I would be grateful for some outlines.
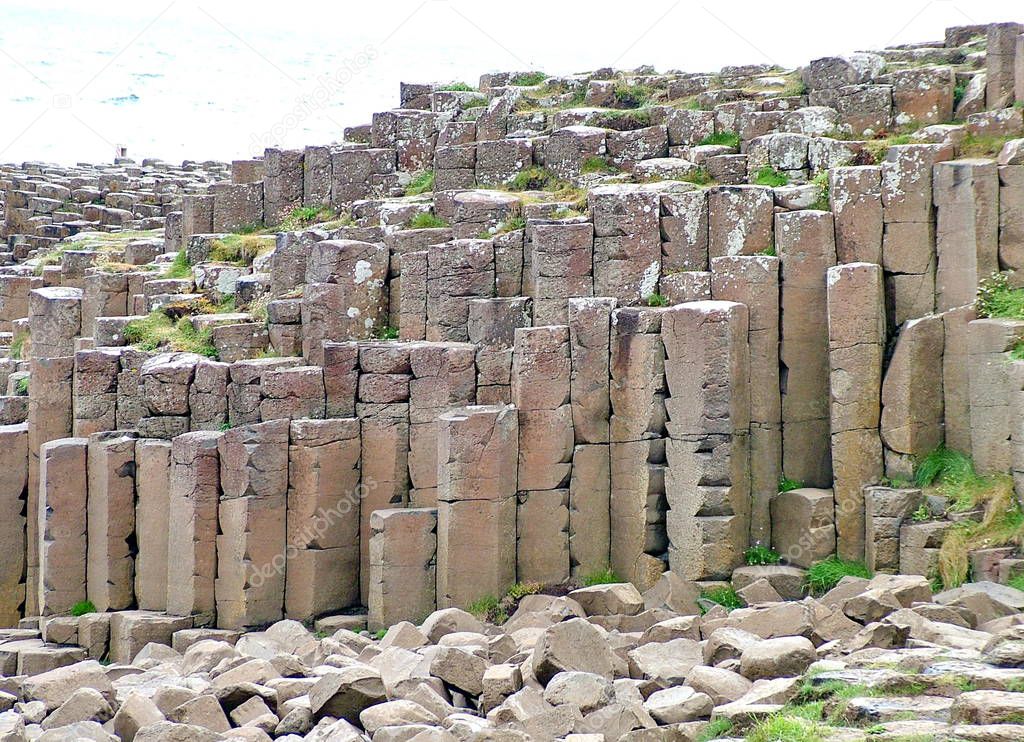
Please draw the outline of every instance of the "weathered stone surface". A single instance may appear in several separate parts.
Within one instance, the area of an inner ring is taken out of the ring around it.
[[[40,487],[37,517],[39,540],[39,584],[30,587],[36,592],[38,609],[43,615],[64,613],[77,603],[86,599],[87,508],[87,438],[51,440],[40,448]]]
[[[370,631],[388,627],[403,621],[420,621],[435,610],[436,605],[435,588],[436,584],[437,510],[409,508],[375,511],[371,517],[369,606],[368,625]]]

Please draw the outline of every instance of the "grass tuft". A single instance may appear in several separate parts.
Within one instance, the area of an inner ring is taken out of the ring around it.
[[[14,334],[9,351],[9,358],[16,360],[20,360],[23,358],[24,350],[24,345],[29,336],[28,332],[23,331],[19,331]]]
[[[831,211],[829,171],[823,169],[812,179],[811,183],[819,187],[820,191],[817,199],[811,207],[813,210]]]
[[[174,259],[163,275],[164,278],[175,279],[192,278],[192,268],[185,250],[181,249],[177,253]]]
[[[751,182],[756,185],[772,187],[779,187],[788,185],[789,181],[789,176],[784,173],[778,171],[767,165],[760,168],[755,174]]]
[[[822,595],[836,586],[845,576],[853,576],[867,578],[872,576],[870,571],[863,563],[844,560],[834,555],[811,565],[806,574],[806,584],[812,595]]]
[[[377,339],[384,340],[396,340],[399,336],[399,329],[386,325],[377,329],[374,334]]]
[[[463,92],[476,92],[477,88],[471,86],[463,82],[455,81],[440,86],[436,89],[440,91]]]
[[[435,182],[435,172],[432,170],[425,170],[415,175],[405,189],[405,195],[410,196],[434,191]]]
[[[94,604],[88,600],[80,601],[74,604],[70,610],[70,615],[74,617],[79,617],[88,614],[97,612]]]
[[[444,220],[429,212],[419,212],[406,224],[406,229],[420,229],[441,228],[449,226]]]
[[[808,719],[780,714],[775,714],[756,723],[746,737],[747,742],[824,742],[820,724]]]
[[[739,134],[733,131],[723,131],[712,134],[699,141],[699,145],[716,145],[727,146],[737,150],[740,146],[740,139]]]
[[[760,544],[756,544],[745,551],[745,561],[747,565],[754,566],[758,566],[775,565],[779,564],[781,558],[779,553],[769,547]]]
[[[581,174],[615,174],[620,172],[619,168],[612,164],[606,157],[598,156],[590,156],[585,159],[582,164],[580,170]]]
[[[995,273],[979,282],[974,306],[979,318],[999,318],[1024,319],[1024,288],[1014,288],[1010,285],[1008,276],[1004,273]]]
[[[733,727],[733,722],[727,718],[717,718],[708,723],[697,737],[695,742],[710,742],[730,734]]]
[[[588,587],[603,584],[617,584],[624,581],[609,567],[605,568],[582,576],[581,582],[584,587]]]
[[[213,358],[217,357],[217,351],[212,342],[212,334],[210,330],[196,331],[186,315],[176,321],[160,310],[155,310],[143,319],[130,321],[124,328],[125,337],[128,343],[146,351],[166,350],[198,353]]]
[[[545,73],[540,71],[531,71],[533,72],[521,73],[511,77],[510,85],[524,87],[539,85],[550,77]]]
[[[256,235],[240,235],[232,234],[220,239],[214,240],[211,246],[209,260],[213,262],[224,263],[242,266],[251,266],[257,256],[274,248],[274,244],[265,237]]]
[[[16,396],[28,396],[30,388],[30,377],[26,376],[18,379],[16,383]]]
[[[659,293],[653,293],[645,297],[648,307],[664,307],[669,305],[669,300],[664,296]]]
[[[710,588],[701,592],[701,598],[707,601],[721,606],[725,608],[729,611],[744,607],[745,603],[732,587],[728,586]]]
[[[778,490],[780,493],[802,488],[804,485],[802,481],[792,479],[783,476],[779,481],[778,486]]]
[[[646,85],[620,83],[615,85],[613,93],[616,102],[620,107],[627,108],[638,108],[642,107],[648,103],[653,95],[654,91],[651,87]]]

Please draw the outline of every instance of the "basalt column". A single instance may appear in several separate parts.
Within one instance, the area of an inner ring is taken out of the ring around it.
[[[438,460],[439,464],[437,562],[437,607],[465,606],[488,595],[502,595],[516,580],[516,500],[519,436],[518,412],[513,408],[504,406],[473,406],[442,414],[438,422]]]
[[[25,536],[26,530],[26,518],[37,518],[38,514],[26,511],[28,470],[27,425],[23,424],[0,426],[0,626],[15,626],[21,616],[26,595],[25,574],[26,550]]]
[[[771,542],[770,502],[777,492],[782,472],[782,435],[779,361],[779,258],[767,256],[715,257],[711,262],[712,297],[716,300],[740,302],[748,307],[748,338],[750,361],[750,407],[751,517],[751,542],[766,544]]]
[[[221,494],[218,510],[216,605],[218,626],[222,628],[242,628],[270,623],[282,619],[284,605],[286,573],[286,532],[289,420],[277,420],[232,429],[223,433],[218,444],[221,474]]]
[[[569,541],[571,572],[580,577],[603,570],[609,563],[610,495],[610,455],[609,451],[611,315],[617,303],[614,298],[570,298],[568,311],[571,371],[570,388],[575,444],[569,491]]]
[[[30,592],[35,594],[34,602],[40,615],[50,615],[68,612],[77,603],[86,600],[87,550],[87,454],[88,440],[83,438],[67,438],[44,443],[40,449],[40,486],[37,510],[31,513],[37,524],[39,542],[36,562],[39,566],[37,582],[30,586]]]
[[[517,526],[517,576],[520,581],[560,582],[569,576],[569,490],[573,445],[573,424],[570,390],[571,373],[569,328],[563,325],[516,329],[512,377],[512,399],[519,416],[519,456]]]
[[[644,589],[653,585],[665,568],[663,557],[667,553],[668,543],[665,527],[665,390],[664,347],[660,333],[663,310],[635,307],[615,309],[612,315],[610,369],[610,393],[611,415],[609,427],[610,485],[610,566],[616,574]]]
[[[670,570],[692,580],[727,579],[733,569],[741,565],[749,541],[750,497],[749,442],[750,408],[750,377],[748,345],[748,311],[745,305],[733,302],[707,301],[676,305],[663,315],[661,333],[665,348],[665,372],[668,390],[665,488],[668,506],[667,521]]]
[[[780,348],[782,403],[783,463],[784,476],[812,487],[829,487],[832,481],[829,439],[829,382],[826,272],[836,261],[832,213],[810,210],[776,214],[776,246],[781,262],[781,343]]]
[[[49,287],[32,290],[29,295],[29,322],[31,337],[30,372],[31,376],[28,425],[29,467],[28,513],[37,513],[39,488],[38,467],[40,446],[46,442],[72,435],[74,344],[81,331],[82,291],[74,288]],[[31,517],[27,525],[27,585],[38,585],[39,540],[36,517]],[[34,615],[38,613],[37,590],[28,590],[25,615]]]
[[[287,618],[304,619],[342,609],[359,602],[360,459],[359,421],[355,419],[332,419],[328,420],[293,420],[290,429],[287,522],[288,559],[285,590],[285,614]]]
[[[828,316],[831,412],[831,436],[838,545],[838,553],[845,559],[861,560],[864,555],[864,537],[865,531],[863,486],[879,481],[883,473],[883,453],[879,430],[882,359],[886,336],[882,269],[877,264],[853,263],[830,268],[828,274]]]
[[[166,611],[176,615],[195,615],[197,625],[211,624],[215,610],[215,579],[217,571],[218,504],[220,489],[220,459],[217,446],[222,433],[210,431],[197,431],[178,436],[172,440],[168,519],[168,554],[175,557],[167,561],[167,584]]]

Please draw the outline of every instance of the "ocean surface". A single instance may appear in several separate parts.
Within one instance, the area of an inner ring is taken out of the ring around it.
[[[605,66],[631,68],[648,63],[660,70],[715,71],[725,64],[774,63],[793,68],[816,56],[901,42],[940,39],[945,25],[1019,19],[1018,3],[937,1],[905,7],[870,0],[846,7],[827,7],[818,2],[716,4],[665,0],[635,0],[625,3],[520,0],[515,3],[461,2],[457,0],[379,0],[374,3],[181,1],[0,2],[0,162],[35,160],[63,163],[110,161],[119,145],[135,159],[230,159],[261,154],[266,145],[297,146],[341,140],[342,127],[367,122],[372,112],[398,106],[399,81],[463,81],[475,86],[481,72],[540,69],[558,75]]]

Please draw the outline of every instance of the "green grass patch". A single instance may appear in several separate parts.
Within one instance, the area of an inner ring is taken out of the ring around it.
[[[435,183],[435,172],[432,170],[425,170],[415,174],[407,187],[405,189],[405,195],[410,196],[434,191]]]
[[[88,600],[80,601],[74,604],[70,610],[70,616],[79,617],[88,614],[97,612],[94,604]]]
[[[697,737],[695,742],[709,742],[724,737],[729,736],[733,727],[733,723],[730,719],[724,718],[719,718],[713,720],[707,724]]]
[[[436,89],[440,91],[463,92],[476,92],[477,88],[460,81],[455,81],[440,86]]]
[[[932,516],[931,512],[926,503],[922,503],[912,514],[911,517],[912,521],[917,523],[926,522],[930,520]]]
[[[725,146],[736,149],[740,148],[740,139],[739,134],[733,131],[722,131],[708,136],[700,141],[698,145],[714,145]]]
[[[545,73],[540,71],[531,71],[533,72],[521,73],[514,76],[510,79],[510,85],[523,87],[539,85],[550,77]]]
[[[811,565],[806,574],[806,584],[812,595],[820,596],[835,587],[844,577],[849,576],[868,578],[872,576],[870,570],[860,562],[844,560],[834,555]]]
[[[1019,138],[1019,135],[981,135],[968,133],[961,142],[960,153],[960,158],[992,158],[998,155],[1004,145],[1011,139]]]
[[[163,277],[174,279],[192,278],[192,268],[185,249],[180,249],[166,271],[164,272]]]
[[[659,293],[653,293],[645,297],[648,307],[663,307],[668,306],[669,300],[664,296]]]
[[[697,185],[708,185],[712,183],[712,177],[704,167],[699,167],[692,171],[675,179],[682,182],[688,182]]]
[[[814,721],[794,716],[788,716],[781,714],[775,714],[756,723],[746,737],[747,742],[823,742],[824,738],[820,724]]]
[[[979,282],[974,308],[980,318],[999,318],[1024,319],[1024,288],[1014,288],[1010,285],[1008,276],[1004,273],[995,273]]]
[[[491,595],[487,595],[472,603],[467,607],[467,611],[480,619],[496,625],[504,624],[517,607],[520,600],[525,596],[538,593],[542,587],[541,583],[527,582],[512,584],[501,599]]]
[[[172,351],[193,352],[213,358],[217,357],[217,351],[212,342],[212,334],[210,330],[196,331],[187,316],[175,320],[159,309],[142,319],[130,321],[124,328],[124,335],[129,344],[147,351],[165,350]]]
[[[26,376],[18,379],[16,383],[16,396],[28,396],[30,388],[30,377]]]
[[[621,171],[605,157],[599,156],[591,156],[584,159],[580,169],[581,174],[616,174]]]
[[[584,575],[581,580],[581,584],[585,587],[603,584],[617,584],[624,581],[609,567],[604,567],[606,568]]]
[[[485,107],[491,102],[486,96],[480,95],[475,95],[461,102],[461,108],[465,109]]]
[[[747,549],[745,553],[745,561],[747,565],[755,566],[778,565],[781,558],[779,553],[769,547],[758,544]]]
[[[827,211],[831,211],[830,194],[830,187],[829,172],[826,170],[822,170],[812,179],[811,183],[820,189],[818,197],[811,208],[816,210]]]
[[[249,234],[250,235],[232,234],[212,241],[209,258],[211,262],[226,263],[241,266],[251,266],[256,258],[274,248],[274,241],[269,239],[265,236]]]
[[[701,598],[705,600],[723,607],[730,611],[736,609],[746,606],[744,602],[732,587],[726,586],[721,586],[708,589],[701,592]]]
[[[386,325],[375,330],[374,334],[377,339],[384,340],[396,340],[399,336],[399,329]]]
[[[545,191],[553,194],[556,200],[574,202],[582,201],[586,196],[586,192],[559,178],[545,168],[537,166],[533,166],[517,173],[515,177],[503,187],[507,190],[512,192],[533,191]]]
[[[778,171],[767,165],[760,168],[755,174],[752,180],[752,184],[771,187],[779,187],[788,185],[789,181],[789,176],[784,173]]]
[[[441,228],[449,226],[446,221],[429,212],[422,212],[415,214],[405,226],[409,229],[420,229]]]
[[[775,247],[776,246],[772,245],[758,252],[759,255],[766,256],[777,257],[777,252]]]
[[[1024,571],[1012,577],[1007,581],[1007,585],[1018,590],[1024,591]],[[1021,679],[1022,689],[1024,689],[1024,679]]]
[[[24,345],[29,336],[28,332],[23,331],[19,331],[14,333],[9,351],[9,358],[16,360],[20,360],[23,358],[24,350]]]
[[[796,480],[786,477],[782,477],[779,481],[778,486],[778,490],[780,493],[802,488],[804,485],[802,481]]]
[[[639,108],[647,104],[652,98],[654,91],[650,86],[638,84],[619,83],[614,86],[613,92],[613,96],[617,105],[623,108]]]

